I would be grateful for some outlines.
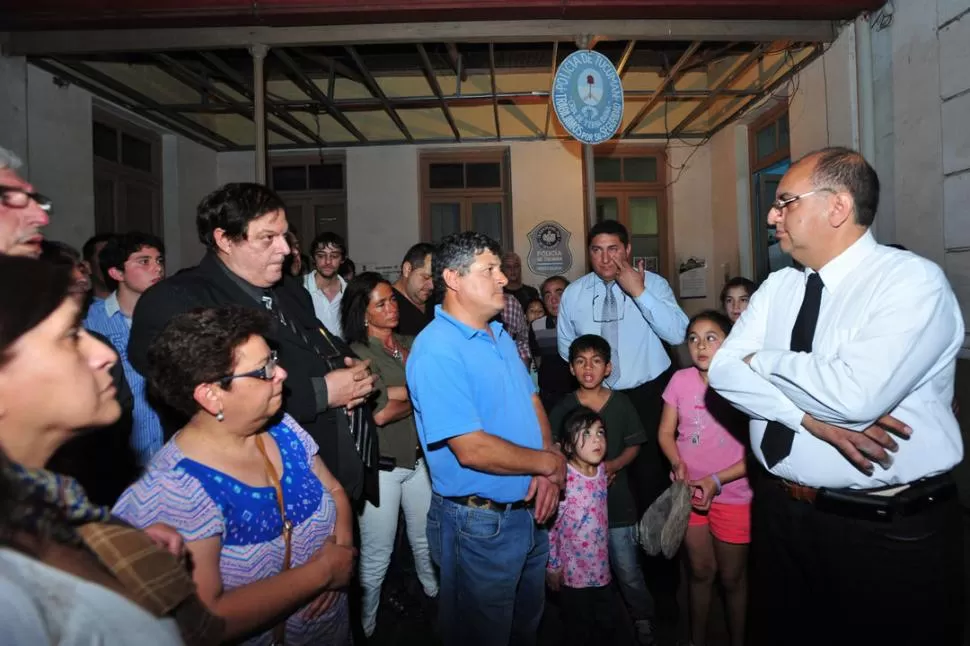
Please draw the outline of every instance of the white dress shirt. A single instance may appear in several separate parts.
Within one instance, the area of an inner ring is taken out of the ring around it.
[[[347,283],[341,276],[337,275],[341,291],[331,301],[319,287],[316,281],[317,272],[315,269],[304,277],[304,287],[310,294],[316,316],[324,325],[330,333],[342,338],[341,313],[341,302]]]
[[[879,245],[869,232],[819,271],[824,287],[812,353],[789,351],[791,331],[800,308],[809,270],[783,269],[773,273],[751,298],[751,302],[714,358],[709,371],[710,386],[751,417],[750,436],[754,455],[764,465],[761,445],[767,419],[779,422],[796,431],[791,453],[770,471],[781,478],[814,487],[867,489],[908,483],[923,477],[945,472],[961,461],[964,447],[952,408],[956,356],[964,337],[964,324],[958,303],[943,272],[937,265],[915,254]],[[804,414],[844,428],[862,431],[887,412],[913,429],[910,440],[899,440],[893,463],[886,471],[876,464],[871,477],[860,472],[835,448],[800,426]],[[749,366],[742,360],[755,352]]]
[[[681,344],[684,340],[688,318],[679,305],[670,286],[662,276],[645,271],[645,289],[639,297],[634,298],[624,292],[615,281],[610,284],[617,302],[619,321],[619,342],[618,357],[613,357],[614,366],[619,360],[620,376],[613,388],[619,390],[632,389],[656,378],[670,366],[670,358],[660,339],[672,345]],[[558,350],[563,359],[568,361],[569,346],[579,336],[585,334],[602,335],[601,314],[607,287],[603,280],[591,272],[570,284],[562,294],[557,324]]]

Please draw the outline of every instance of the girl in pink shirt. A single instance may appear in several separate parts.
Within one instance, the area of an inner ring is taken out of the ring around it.
[[[566,631],[571,643],[577,646],[612,643],[615,604],[610,585],[611,581],[608,547],[609,529],[607,511],[608,476],[603,462],[606,454],[606,431],[599,415],[585,407],[579,407],[564,423],[562,450],[568,461],[564,501],[560,503],[556,520],[549,534],[550,555],[547,567],[547,582],[550,588],[560,592],[560,607]]]
[[[689,322],[686,341],[694,366],[675,372],[663,394],[665,404],[658,433],[659,444],[672,466],[674,479],[687,481],[694,490],[693,508],[685,541],[690,573],[690,621],[692,645],[705,645],[709,606],[715,574],[718,574],[725,591],[731,642],[736,646],[743,643],[746,603],[746,566],[747,548],[750,541],[750,506],[752,494],[746,475],[745,447],[724,425],[738,426],[739,414],[709,388],[707,372],[713,357],[731,329],[731,321],[722,313],[711,310],[697,315]]]

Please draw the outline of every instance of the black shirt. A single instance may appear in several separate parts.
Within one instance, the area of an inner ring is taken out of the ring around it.
[[[394,290],[396,294],[399,313],[399,323],[396,330],[398,334],[405,336],[417,336],[433,318],[433,307],[430,301],[426,304],[426,310],[423,312],[416,306],[401,292],[395,286]]]

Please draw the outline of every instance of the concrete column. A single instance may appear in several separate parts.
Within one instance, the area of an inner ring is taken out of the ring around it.
[[[257,44],[248,47],[253,59],[254,122],[256,131],[255,170],[255,181],[266,185],[267,177],[267,153],[266,130],[264,62],[268,49],[265,45]]]

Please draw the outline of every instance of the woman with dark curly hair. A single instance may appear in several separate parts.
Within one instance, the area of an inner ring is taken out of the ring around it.
[[[248,645],[277,643],[342,645],[350,643],[348,604],[344,590],[352,574],[354,558],[351,507],[342,487],[319,458],[317,445],[292,417],[280,413],[285,373],[264,338],[270,322],[267,313],[239,306],[194,310],[173,318],[148,347],[149,387],[156,396],[190,420],[155,456],[143,477],[121,496],[114,513],[140,527],[162,521],[175,527],[185,539],[195,567],[193,575],[201,598],[213,612],[226,620],[227,640]]]
[[[379,476],[380,506],[366,503],[360,519],[361,544],[360,577],[363,591],[362,620],[365,635],[370,637],[375,630],[383,580],[390,562],[397,532],[399,510],[403,508],[418,577],[427,597],[437,597],[438,585],[428,546],[426,524],[432,493],[429,473],[420,451],[415,422],[406,384],[405,365],[413,338],[393,333],[399,322],[398,306],[392,285],[378,273],[364,272],[348,283],[341,302],[342,328],[345,340],[362,360],[370,360],[371,373],[378,375],[381,385],[374,406],[374,420],[378,427],[382,466]]]
[[[77,481],[44,469],[52,454],[81,429],[110,424],[121,415],[110,371],[117,360],[116,352],[80,327],[80,302],[70,294],[74,284],[70,268],[27,258],[0,255],[0,293],[4,293],[4,307],[0,308],[0,576],[0,623],[3,643],[25,644],[56,643],[124,643],[181,644],[180,627],[187,644],[217,644],[222,631],[194,596],[190,578],[172,554],[157,547],[150,535],[113,522],[109,509],[91,503]],[[179,540],[168,528],[169,539]],[[164,536],[152,529],[162,543]]]

